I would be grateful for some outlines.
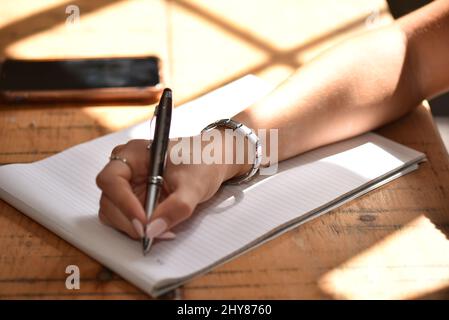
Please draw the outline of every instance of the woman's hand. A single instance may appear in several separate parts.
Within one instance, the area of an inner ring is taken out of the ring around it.
[[[166,168],[164,176],[164,184],[160,201],[150,221],[146,219],[144,208],[148,176],[149,154],[147,147],[150,142],[146,140],[131,140],[126,144],[115,147],[111,154],[122,159],[126,159],[126,163],[122,161],[110,161],[97,176],[97,184],[102,192],[100,200],[99,218],[102,222],[115,228],[127,234],[134,239],[141,239],[144,234],[144,225],[147,225],[147,237],[152,238],[162,238],[169,239],[174,237],[174,233],[166,232],[179,223],[190,217],[198,204],[207,200],[213,196],[224,181],[238,174],[241,169],[236,165],[214,164],[173,164],[170,158],[170,151],[174,144],[170,142]]]

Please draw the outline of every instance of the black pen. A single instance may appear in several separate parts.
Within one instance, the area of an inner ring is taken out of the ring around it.
[[[164,171],[166,162],[170,128],[173,104],[172,97],[172,91],[166,87],[163,92],[155,113],[156,121],[153,141],[149,148],[150,155],[148,177],[147,192],[145,202],[145,209],[147,221],[150,221],[152,215],[155,209],[159,199],[160,189],[162,188]],[[148,238],[145,225],[144,236],[142,240],[143,250],[143,254],[146,255],[150,250],[153,240],[152,238]]]

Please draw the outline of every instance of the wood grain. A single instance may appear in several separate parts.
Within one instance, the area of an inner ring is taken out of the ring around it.
[[[265,1],[140,1],[74,1],[81,8],[81,27],[70,31],[64,29],[66,1],[30,1],[0,3],[0,49],[3,55],[52,58],[56,57],[133,55],[152,53],[159,55],[166,61],[167,82],[174,88],[176,102],[180,104],[247,73],[254,73],[276,84],[320,51],[343,38],[368,28],[367,18],[380,24],[391,20],[384,1],[327,1],[319,2]],[[190,299],[213,298],[291,299],[415,298],[422,299],[449,298],[449,172],[448,157],[433,123],[429,110],[420,105],[412,114],[379,130],[382,135],[426,153],[429,160],[416,171],[300,227],[194,280],[162,298],[183,298]],[[148,299],[147,295],[4,202],[0,202],[0,299]],[[77,144],[125,127],[149,117],[153,106],[121,105],[58,105],[35,104],[18,106],[4,105],[0,107],[0,164],[30,162],[44,158]],[[72,264],[79,266],[81,273],[81,289],[74,291],[65,289],[65,267]],[[272,14],[281,18],[273,25]]]

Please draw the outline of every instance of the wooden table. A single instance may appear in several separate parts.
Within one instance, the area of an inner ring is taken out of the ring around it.
[[[175,89],[177,104],[182,103],[248,73],[254,73],[270,81],[278,82],[321,50],[347,36],[389,21],[390,16],[383,0],[358,1],[354,0],[309,2],[275,1],[187,1],[181,0],[161,1],[69,1],[80,7],[81,19],[79,25],[65,25],[68,1],[28,1],[0,3],[0,55],[31,58],[44,57],[106,56],[157,54],[164,60],[167,82]],[[304,225],[188,283],[164,298],[322,298],[326,299],[381,298],[449,298],[449,172],[448,157],[427,108],[420,106],[416,111],[404,118],[379,130],[383,135],[427,154],[429,160],[416,171]],[[128,298],[147,299],[147,295],[4,202],[0,202],[0,298]],[[146,118],[151,114],[152,107],[131,105],[107,106],[65,104],[61,105],[28,105],[17,107],[6,105],[0,106],[0,164],[30,162],[50,156],[71,146],[119,129]],[[72,264],[79,265],[81,273],[81,289],[73,292],[65,288],[65,267]]]

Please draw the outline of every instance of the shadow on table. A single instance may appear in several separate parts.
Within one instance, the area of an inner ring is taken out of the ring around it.
[[[54,6],[44,10],[35,12],[30,15],[24,17],[5,25],[0,28],[0,57],[3,57],[8,46],[25,38],[47,30],[56,26],[64,23],[67,16],[65,12],[68,5],[78,5],[82,14],[88,14],[101,9],[105,7],[124,0],[97,0],[93,1],[89,0],[76,0],[69,3],[65,2],[59,5]],[[25,4],[19,4],[23,6]]]

